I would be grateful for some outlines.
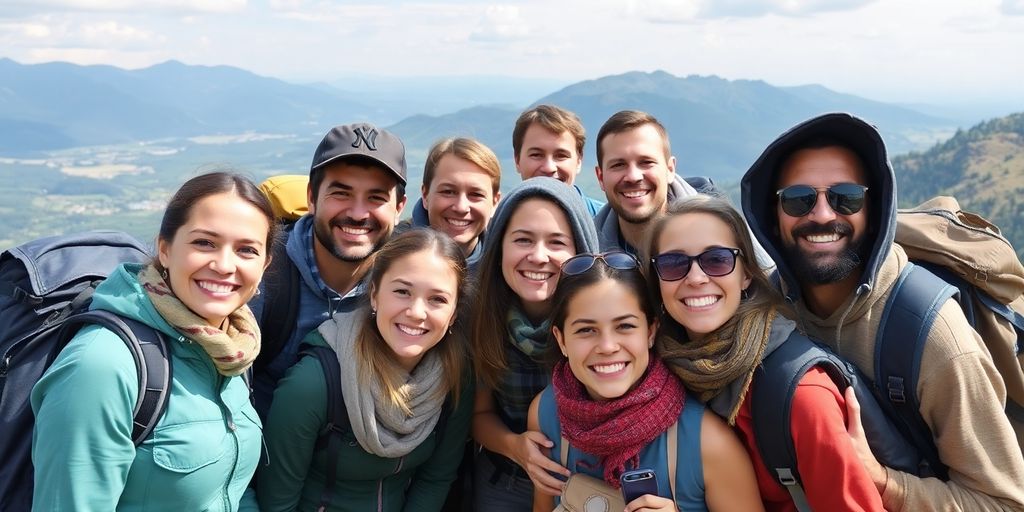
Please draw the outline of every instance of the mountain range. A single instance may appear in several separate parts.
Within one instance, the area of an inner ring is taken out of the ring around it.
[[[543,83],[518,82],[523,90],[508,102],[480,105],[481,98],[498,99],[498,91],[473,96],[471,81],[442,94],[445,83],[439,79],[391,84],[350,80],[342,90],[338,83],[294,84],[227,66],[194,66],[171,61],[138,70],[56,63],[25,65],[0,58],[0,211],[9,222],[0,226],[0,246],[47,234],[91,227],[121,227],[149,237],[161,202],[186,176],[217,163],[245,170],[257,178],[273,174],[306,172],[313,146],[332,125],[360,120],[374,121],[399,134],[406,143],[410,183],[419,183],[427,148],[440,137],[460,135],[476,137],[496,151],[504,169],[504,190],[519,182],[512,163],[511,130],[528,90]],[[669,131],[680,174],[710,176],[725,190],[734,194],[738,179],[760,152],[778,134],[803,119],[825,111],[851,111],[867,119],[880,128],[893,157],[904,207],[936,194],[955,194],[964,206],[994,219],[1018,248],[1024,245],[1024,211],[1015,200],[1024,189],[1024,113],[992,120],[968,129],[958,129],[959,122],[813,85],[778,87],[759,80],[728,80],[713,76],[678,76],[658,71],[626,73],[579,82],[539,96],[529,104],[553,103],[575,111],[583,121],[589,137],[584,153],[584,170],[576,182],[592,197],[602,197],[594,175],[593,138],[608,115],[623,109],[641,109],[655,114]],[[463,91],[467,108],[437,115],[457,103],[458,91]],[[495,77],[478,77],[481,88],[494,83]],[[416,198],[418,187],[410,187],[411,200]]]
[[[399,113],[380,100],[381,86],[376,84],[377,95],[323,84],[293,84],[227,66],[194,66],[172,61],[137,70],[56,63],[23,65],[9,59],[0,60],[0,154],[23,154],[35,151],[176,137],[254,132],[310,136],[323,133],[333,125],[360,120],[390,119]],[[533,102],[558,104],[579,114],[591,138],[611,113],[629,108],[652,112],[668,129],[682,174],[707,175],[718,180],[735,180],[765,145],[787,127],[813,114],[835,110],[854,111],[879,125],[894,153],[924,148],[954,132],[957,123],[902,107],[839,93],[820,86],[778,87],[757,80],[728,80],[712,76],[677,76],[660,71],[627,73],[572,84]],[[504,162],[511,164],[511,132],[514,119],[526,105],[477,105],[443,115],[410,115],[390,127],[404,139],[411,153],[424,152],[439,137],[461,134],[475,137],[494,149]],[[411,95],[400,102],[405,112],[435,112],[434,100],[451,105],[451,98],[439,95],[435,83],[420,96]],[[594,168],[592,143],[585,149],[586,169]]]

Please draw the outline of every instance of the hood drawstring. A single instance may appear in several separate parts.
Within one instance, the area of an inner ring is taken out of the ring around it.
[[[871,289],[870,284],[864,283],[858,287],[855,293],[855,297],[846,308],[840,318],[835,330],[835,350],[837,354],[841,354],[841,331],[846,319],[862,297],[868,297]]]

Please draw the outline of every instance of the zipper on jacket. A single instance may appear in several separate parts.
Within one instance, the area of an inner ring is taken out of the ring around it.
[[[378,481],[378,501],[377,512],[383,512],[383,485],[384,477]],[[404,462],[404,455],[403,457],[399,457],[398,462],[391,476],[398,474],[402,469]]]
[[[233,415],[223,399],[222,393],[225,391],[231,379],[225,380],[224,376],[218,373],[217,387],[216,394],[218,403],[224,415],[226,428],[228,429],[234,445],[234,459],[231,464],[229,473],[224,485],[222,494],[224,506],[224,510],[232,510],[231,502],[230,489],[240,458],[240,444],[237,431],[237,426],[233,420]]]

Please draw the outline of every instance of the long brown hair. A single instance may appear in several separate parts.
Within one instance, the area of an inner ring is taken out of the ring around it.
[[[392,238],[379,250],[371,258],[368,282],[371,296],[379,292],[383,276],[398,260],[428,249],[448,263],[458,280],[455,315],[456,321],[452,329],[430,350],[437,351],[442,362],[443,371],[441,392],[453,395],[453,402],[457,402],[467,366],[466,356],[468,348],[463,325],[468,316],[464,311],[468,306],[468,293],[467,266],[461,248],[447,235],[431,229],[422,228],[407,231]],[[386,396],[395,405],[411,415],[411,410],[407,404],[408,396],[403,388],[407,375],[400,365],[393,351],[388,348],[371,314],[371,309],[367,306],[361,320],[361,328],[355,339],[355,351],[360,382],[371,382],[374,378],[379,382]]]

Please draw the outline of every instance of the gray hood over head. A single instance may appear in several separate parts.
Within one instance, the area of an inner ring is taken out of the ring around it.
[[[846,144],[857,153],[864,165],[868,183],[868,236],[873,238],[857,291],[858,295],[873,287],[877,273],[892,245],[895,233],[897,204],[894,174],[882,137],[876,128],[864,120],[848,113],[827,113],[802,122],[781,135],[768,146],[745,174],[741,182],[742,209],[754,235],[777,265],[787,302],[800,301],[801,290],[789,262],[784,257],[785,252],[779,237],[777,205],[777,183],[781,164],[796,148],[815,138],[826,137]]]
[[[571,228],[577,253],[592,252],[599,252],[598,236],[593,220],[579,193],[574,189],[559,180],[548,177],[535,177],[522,182],[502,197],[487,229],[489,235],[484,242],[484,261],[492,250],[500,250],[505,231],[512,214],[523,201],[533,198],[542,198],[550,200],[561,208],[565,213]]]

